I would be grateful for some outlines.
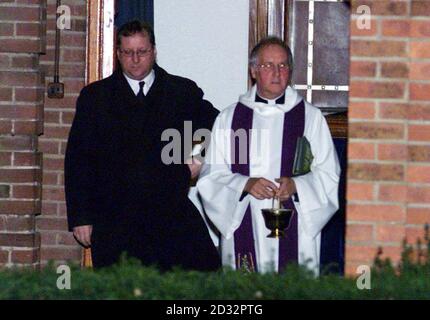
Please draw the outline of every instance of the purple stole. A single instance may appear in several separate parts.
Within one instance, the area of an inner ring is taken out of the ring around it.
[[[231,140],[233,162],[231,166],[232,173],[239,173],[246,176],[250,175],[249,163],[250,135],[253,119],[253,110],[240,103],[238,103],[235,109],[232,122],[232,133]],[[304,133],[305,111],[304,101],[301,102],[284,115],[284,121],[281,168],[280,176],[285,177],[291,177],[297,140],[298,137],[302,137]],[[255,248],[254,243],[253,231],[250,205],[249,204],[241,224],[234,234],[236,268],[240,268],[242,259],[246,257],[247,262],[257,271]],[[279,239],[279,251],[278,270],[282,271],[288,263],[294,262],[298,262],[298,242],[297,219],[297,213],[295,212],[291,220],[290,226],[286,231],[286,237]],[[239,129],[244,129],[247,133],[248,138],[246,152],[246,164],[239,163],[239,138],[234,139],[233,134]],[[291,198],[283,203],[283,207],[288,208],[295,209]]]

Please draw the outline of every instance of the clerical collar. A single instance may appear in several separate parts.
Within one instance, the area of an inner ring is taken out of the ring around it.
[[[124,73],[123,73],[126,79],[133,91],[135,95],[137,95],[140,89],[139,82],[144,81],[145,83],[143,89],[143,91],[144,95],[148,95],[147,94],[155,80],[155,74],[154,70],[151,70],[151,71],[145,78],[140,80],[136,80],[132,79],[129,77]]]
[[[285,102],[285,94],[283,94],[277,98],[275,99],[268,100],[261,98],[256,92],[255,102],[259,102],[271,105],[278,104],[284,104]]]

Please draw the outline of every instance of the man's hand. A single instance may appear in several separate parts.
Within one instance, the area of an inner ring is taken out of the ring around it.
[[[202,163],[195,158],[193,156],[192,158],[188,158],[185,163],[187,164],[191,172],[191,179],[197,178],[200,173],[201,167],[202,167]]]
[[[279,183],[280,183],[280,187],[276,195],[276,196],[280,198],[280,201],[284,201],[288,200],[291,196],[297,192],[294,180],[292,178],[286,177],[282,177],[274,180]]]
[[[247,182],[245,186],[244,191],[248,192],[249,193],[256,198],[260,200],[273,198],[278,191],[278,187],[272,182],[264,178],[250,178]]]
[[[85,226],[81,226],[75,227],[73,229],[73,234],[76,239],[79,243],[85,247],[90,247],[91,243],[92,225],[83,225]]]

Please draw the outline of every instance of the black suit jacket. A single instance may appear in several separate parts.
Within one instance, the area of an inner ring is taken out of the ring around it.
[[[218,264],[218,255],[214,256],[214,248],[203,220],[187,196],[190,180],[190,172],[186,164],[163,164],[160,154],[169,141],[161,141],[162,132],[167,129],[176,129],[184,138],[184,121],[192,121],[193,131],[202,128],[211,129],[218,111],[207,101],[203,100],[203,93],[194,82],[188,79],[171,75],[155,64],[155,80],[143,103],[137,99],[121,71],[117,71],[110,77],[86,86],[82,91],[77,101],[76,112],[70,133],[65,158],[65,187],[69,229],[82,225],[93,225],[92,246],[94,265],[107,265],[115,262],[121,252],[126,251],[146,264],[156,263],[163,268],[180,265],[186,268],[209,269]],[[202,263],[196,263],[194,253],[202,255]],[[204,262],[209,257],[210,263]]]

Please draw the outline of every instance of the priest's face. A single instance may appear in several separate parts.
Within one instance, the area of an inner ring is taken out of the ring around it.
[[[156,48],[150,42],[149,36],[143,33],[137,33],[131,36],[121,38],[121,43],[120,48],[117,49],[117,53],[118,59],[124,73],[133,80],[141,80],[149,74],[153,67],[156,57]]]
[[[263,98],[270,99],[274,99],[282,95],[287,87],[289,82],[288,54],[283,48],[278,45],[269,45],[262,48],[259,53],[256,65],[251,67],[251,76],[256,80],[258,94]]]

